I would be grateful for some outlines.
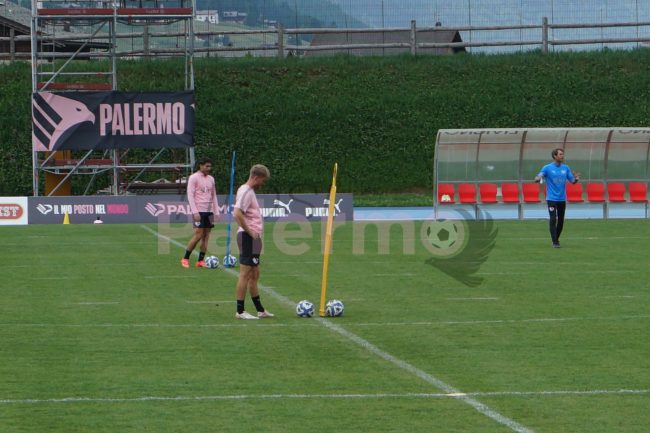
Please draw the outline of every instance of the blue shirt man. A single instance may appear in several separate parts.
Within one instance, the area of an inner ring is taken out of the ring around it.
[[[540,182],[545,178],[547,183],[547,202],[549,214],[549,230],[554,248],[560,248],[559,238],[563,229],[564,217],[566,206],[566,185],[567,181],[574,184],[578,182],[580,178],[580,173],[573,174],[569,166],[564,163],[564,153],[563,149],[557,148],[552,151],[553,162],[544,166],[535,178],[535,182]]]
[[[563,163],[552,162],[544,166],[539,172],[538,177],[543,177],[546,181],[547,185],[546,189],[547,193],[547,200],[552,201],[566,201],[566,184],[567,180],[572,183],[576,183],[576,179],[569,166]]]

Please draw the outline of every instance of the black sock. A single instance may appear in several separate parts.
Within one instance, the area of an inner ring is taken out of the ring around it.
[[[186,250],[184,258],[185,259],[189,260],[191,253],[191,251],[190,250]]]
[[[262,312],[266,310],[264,308],[262,305],[260,300],[260,296],[259,295],[255,297],[251,297],[256,309],[258,312]]]
[[[199,255],[199,259],[197,260],[202,261],[204,258],[206,253],[204,252],[200,252]]]
[[[243,313],[245,309],[244,306],[245,301],[243,300],[237,300],[237,313],[239,314]]]

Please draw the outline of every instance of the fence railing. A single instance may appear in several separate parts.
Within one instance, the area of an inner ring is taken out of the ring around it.
[[[313,51],[348,50],[382,48],[407,48],[412,55],[417,55],[419,50],[428,48],[443,49],[498,47],[532,47],[546,54],[553,46],[569,46],[641,43],[650,43],[650,36],[622,37],[606,37],[562,39],[553,35],[552,30],[583,29],[598,29],[632,27],[639,28],[650,27],[650,22],[639,22],[555,24],[548,22],[548,18],[544,17],[539,25],[460,26],[454,27],[417,27],[416,21],[411,21],[410,27],[400,28],[359,28],[351,29],[329,28],[273,28],[263,29],[198,31],[194,33],[194,38],[219,38],[235,36],[268,35],[273,37],[274,43],[203,46],[194,48],[194,53],[208,55],[212,54],[225,56],[240,53],[262,56],[275,56],[282,58],[288,55],[298,55]],[[113,36],[117,39],[141,39],[145,45],[142,49],[120,50],[116,52],[117,57],[160,56],[184,56],[186,52],[183,47],[157,48],[151,46],[151,41],[157,38],[186,37],[186,33],[178,31],[162,32],[149,31],[145,28],[142,32],[107,34],[97,34],[92,37],[93,41],[109,41]],[[539,37],[523,40],[512,40],[493,38],[481,41],[472,40],[461,42],[418,42],[418,33],[429,32],[480,32],[498,33],[507,30],[539,30]],[[298,36],[333,33],[342,34],[383,34],[410,31],[409,42],[355,43],[324,45],[312,45],[305,41],[289,43],[292,39],[298,41]],[[18,49],[19,43],[32,40],[30,35],[15,35],[15,30],[11,29],[9,36],[0,37],[0,47],[8,47],[8,51],[0,52],[0,58],[14,60],[30,58],[30,52],[25,52]],[[91,39],[90,34],[72,34],[68,32],[64,35],[38,35],[38,42],[71,41],[81,41]],[[78,53],[77,58],[105,58],[113,56],[110,52],[95,51],[86,53]],[[42,56],[50,59],[70,57],[68,53],[52,52]]]

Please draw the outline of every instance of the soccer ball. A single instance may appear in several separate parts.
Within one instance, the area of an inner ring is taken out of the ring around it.
[[[223,266],[227,268],[231,268],[236,266],[237,262],[237,258],[235,256],[231,255],[225,255],[223,261]]]
[[[214,256],[209,256],[204,259],[205,265],[205,267],[211,269],[215,269],[219,267],[219,261],[218,257]]]
[[[437,249],[446,250],[454,247],[456,243],[460,240],[459,226],[462,222],[457,222],[450,220],[442,220],[440,221],[432,222],[427,229],[427,236],[432,246]]]
[[[310,317],[313,315],[314,311],[314,306],[311,302],[306,300],[301,300],[296,306],[296,314],[300,317]]]
[[[326,303],[326,308],[325,308],[327,316],[333,317],[337,317],[342,315],[344,310],[344,304],[339,300],[331,300]]]

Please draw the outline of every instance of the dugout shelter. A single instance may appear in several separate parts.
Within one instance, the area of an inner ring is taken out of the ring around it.
[[[517,219],[548,218],[545,202],[545,185],[534,183],[533,179],[543,166],[552,161],[551,153],[556,147],[565,149],[565,162],[573,171],[582,174],[579,184],[567,186],[568,218],[648,218],[648,192],[650,149],[650,128],[513,128],[509,129],[445,129],[438,132],[435,145],[434,168],[434,209],[436,218],[445,218],[457,210],[474,218]]]

